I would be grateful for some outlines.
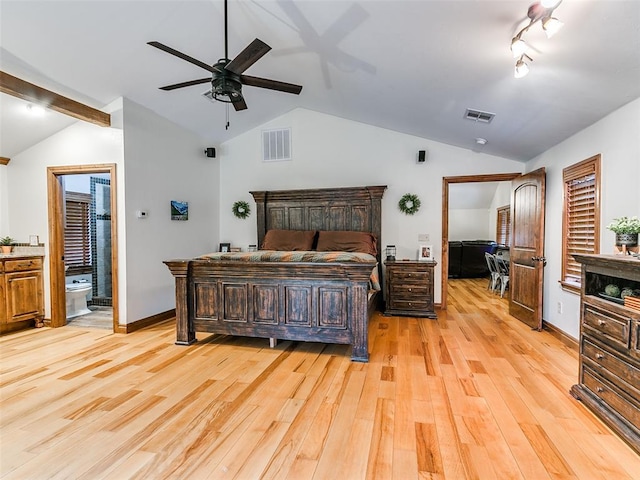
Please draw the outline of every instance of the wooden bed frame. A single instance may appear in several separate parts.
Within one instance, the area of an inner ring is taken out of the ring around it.
[[[352,344],[352,361],[368,362],[368,320],[382,292],[369,295],[369,279],[374,263],[306,263],[246,262],[200,259],[164,261],[175,278],[177,344],[190,345],[196,341],[195,331],[275,339],[345,344]],[[374,234],[378,243],[378,272],[381,279],[381,200],[386,186],[251,192],[256,202],[258,245],[262,244],[266,232],[271,229],[301,230],[365,231]]]

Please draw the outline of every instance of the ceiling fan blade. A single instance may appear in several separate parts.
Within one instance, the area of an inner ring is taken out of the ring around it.
[[[183,82],[166,86],[159,87],[161,90],[168,91],[189,86],[197,85],[211,82],[211,77],[205,78]]]
[[[300,94],[303,87],[302,86],[279,81],[268,79],[244,75],[240,77],[242,84],[246,85],[280,91],[293,94]]]
[[[247,69],[268,52],[271,48],[269,45],[256,38],[241,52],[229,63],[224,68],[238,75],[240,75]]]
[[[238,111],[244,110],[248,108],[244,99],[243,97],[240,101],[232,102],[232,106],[233,105],[235,110]]]
[[[168,53],[184,60],[200,67],[213,73],[219,72],[219,70],[210,65],[207,64],[176,50],[161,43],[156,41],[150,41],[152,42],[147,42],[147,44],[164,51]]]

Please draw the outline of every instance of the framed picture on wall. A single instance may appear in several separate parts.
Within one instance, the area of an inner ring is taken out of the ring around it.
[[[188,220],[188,202],[184,201],[171,200],[170,204],[171,206],[171,220],[179,220],[184,221]]]
[[[433,249],[432,245],[420,244],[418,250],[418,260],[421,261],[428,261],[433,260]]]
[[[222,252],[230,252],[231,247],[230,244],[231,243],[220,243],[219,251]]]

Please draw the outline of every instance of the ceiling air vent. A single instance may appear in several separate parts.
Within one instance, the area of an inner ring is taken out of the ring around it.
[[[492,121],[495,116],[495,114],[487,112],[479,111],[480,110],[467,109],[465,113],[465,118],[476,122],[489,123]]]
[[[266,130],[262,131],[262,141],[263,161],[267,162],[272,161],[280,161],[291,160],[291,129],[289,128]]]

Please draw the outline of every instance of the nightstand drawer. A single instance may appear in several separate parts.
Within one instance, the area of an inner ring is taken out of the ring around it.
[[[429,272],[411,271],[406,271],[402,270],[398,271],[392,270],[389,273],[389,281],[393,284],[409,284],[424,283],[429,282],[430,278]]]
[[[390,292],[393,297],[404,298],[413,298],[424,297],[430,294],[429,289],[426,285],[415,284],[417,285],[403,285],[390,285]]]
[[[395,310],[416,311],[421,311],[426,310],[431,307],[430,303],[425,301],[407,300],[394,299],[389,302],[390,308]]]

